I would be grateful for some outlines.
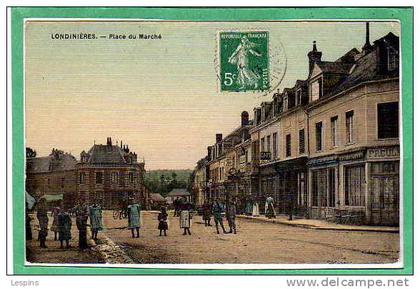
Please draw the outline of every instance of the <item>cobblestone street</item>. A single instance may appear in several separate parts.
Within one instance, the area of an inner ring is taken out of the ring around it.
[[[200,216],[194,216],[191,236],[184,236],[179,226],[178,218],[171,217],[174,212],[170,212],[168,237],[160,237],[157,228],[157,213],[151,212],[142,212],[142,219],[141,238],[132,240],[130,231],[126,228],[128,220],[113,220],[111,211],[106,211],[104,215],[104,225],[108,228],[98,236],[103,239],[103,233],[123,249],[132,259],[136,263],[263,263],[267,264],[302,263],[390,263],[398,261],[399,249],[399,233],[371,232],[361,232],[314,230],[277,224],[259,222],[254,220],[237,219],[238,234],[216,234],[215,226],[205,227]]]

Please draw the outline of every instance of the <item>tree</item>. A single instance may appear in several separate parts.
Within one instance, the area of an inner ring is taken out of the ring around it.
[[[26,147],[26,158],[32,158],[36,157],[37,154],[36,151],[29,147]]]

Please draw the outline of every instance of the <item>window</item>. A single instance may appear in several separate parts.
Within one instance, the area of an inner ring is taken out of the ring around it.
[[[323,144],[322,140],[323,136],[323,127],[322,122],[318,122],[317,124],[316,122],[316,150],[321,152]]]
[[[354,123],[354,111],[349,111],[347,112],[346,113],[346,142],[349,143],[353,143],[354,141],[353,131]]]
[[[291,135],[289,134],[287,135],[286,136],[286,142],[285,149],[286,157],[290,157],[291,155]]]
[[[328,200],[328,207],[335,207],[335,169],[333,168],[329,168],[328,171],[328,195],[329,193]]]
[[[85,172],[81,172],[80,174],[79,172],[79,183],[81,184],[85,184],[86,178],[86,174]]]
[[[265,141],[264,137],[262,138],[261,139],[261,149],[260,147],[261,152],[264,152],[265,150]]]
[[[322,78],[320,78],[315,81],[311,83],[311,100],[314,101],[315,101],[322,97],[323,94],[322,93],[323,88],[322,85]]]
[[[304,129],[300,129],[299,132],[299,153],[301,154],[305,153],[305,131]]]
[[[101,172],[96,172],[96,184],[102,184],[103,182],[103,173]]]
[[[277,159],[278,155],[277,138],[277,133],[273,133],[273,158],[276,159]]]
[[[399,63],[398,55],[397,51],[392,47],[387,47],[387,61],[388,71],[392,71],[398,68],[398,61]]]
[[[378,137],[379,139],[392,138],[398,138],[399,132],[399,127],[398,112],[399,114],[398,102],[390,102],[388,103],[379,103],[377,106],[377,111],[378,111],[377,115]]]
[[[266,148],[267,152],[271,152],[271,137],[269,134],[267,137],[266,135],[267,144],[266,142],[267,150]]]
[[[365,186],[366,188],[365,179],[365,167],[362,163],[362,165],[349,166],[345,167],[345,205],[350,206],[365,206]]]
[[[245,152],[245,162],[246,164],[249,163],[249,152],[247,149]]]
[[[296,105],[301,105],[302,103],[302,91],[303,90],[299,89],[296,91]]]
[[[61,188],[64,188],[65,182],[65,178],[61,178]]]
[[[111,183],[118,183],[118,172],[111,172]]]
[[[288,103],[288,99],[287,94],[283,99],[283,111],[287,111],[289,105]]]
[[[335,116],[331,118],[331,145],[332,147],[336,147],[337,145],[337,130],[338,118],[339,117]]]
[[[129,181],[130,183],[134,183],[134,173],[133,172],[129,172]]]

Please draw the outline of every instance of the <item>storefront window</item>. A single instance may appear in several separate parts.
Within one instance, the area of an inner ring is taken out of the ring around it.
[[[378,131],[378,139],[391,138],[398,138],[399,133],[398,108],[398,102],[391,102],[389,103],[379,103],[377,106],[377,111],[378,117],[377,121]]]
[[[364,164],[360,165],[350,166],[345,167],[345,205],[350,206],[365,206],[365,193],[366,189],[365,174],[365,165]]]

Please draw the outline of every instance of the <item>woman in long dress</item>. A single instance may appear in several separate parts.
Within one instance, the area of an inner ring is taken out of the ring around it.
[[[70,216],[67,211],[61,210],[59,214],[58,215],[58,228],[60,244],[60,248],[62,249],[64,248],[63,244],[65,241],[66,245],[66,248],[70,248],[70,246],[69,242],[71,238],[71,233],[72,221]]]
[[[132,200],[130,205],[128,207],[128,228],[131,229],[132,238],[140,238],[139,234],[140,226],[140,211],[141,213],[140,205],[136,203]],[[134,230],[136,231],[136,237],[135,237]]]
[[[161,210],[158,216],[158,228],[160,232],[159,236],[162,236],[162,232],[163,230],[164,236],[167,236],[168,224],[168,215],[165,207],[161,207]]]
[[[272,218],[276,218],[276,216],[274,206],[274,199],[270,196],[268,197],[267,197],[265,205],[265,213],[266,217],[270,219]]]
[[[191,226],[191,222],[192,216],[190,211],[191,207],[192,206],[188,203],[183,203],[180,213],[180,228],[184,230],[183,235],[191,235],[191,231],[190,230]]]
[[[103,229],[102,220],[102,209],[96,202],[94,205],[89,208],[90,226],[91,224],[92,239],[96,241],[97,239],[98,232]]]

